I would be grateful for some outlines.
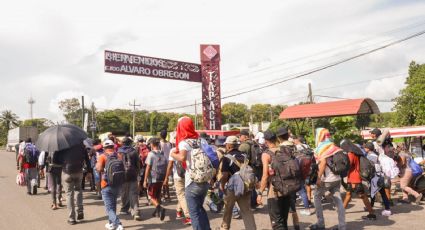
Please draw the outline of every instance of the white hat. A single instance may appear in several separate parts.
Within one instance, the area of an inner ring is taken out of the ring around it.
[[[104,149],[105,147],[114,146],[115,145],[113,141],[109,140],[106,140],[103,144]]]

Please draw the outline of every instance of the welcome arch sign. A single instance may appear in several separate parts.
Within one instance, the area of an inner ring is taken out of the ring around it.
[[[220,130],[222,122],[221,115],[221,98],[220,75],[220,49],[219,45],[200,45],[200,54],[201,64],[191,63],[159,58],[138,55],[105,50],[104,57],[104,71],[109,73],[148,77],[172,80],[179,80],[202,83],[202,99],[203,123],[207,130]]]

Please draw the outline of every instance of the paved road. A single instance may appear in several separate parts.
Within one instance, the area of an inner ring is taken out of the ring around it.
[[[18,230],[39,229],[47,230],[68,229],[78,230],[83,229],[104,229],[104,225],[107,221],[104,208],[102,201],[95,201],[92,193],[87,191],[84,195],[85,221],[74,226],[70,226],[66,223],[67,217],[67,211],[65,207],[54,211],[50,210],[50,197],[43,189],[39,189],[39,194],[35,196],[28,196],[24,187],[20,187],[15,184],[16,172],[14,157],[14,153],[2,151],[0,151],[0,221],[1,225],[0,229],[14,229]],[[348,225],[348,229],[352,230],[371,229],[425,229],[425,214],[424,205],[420,206],[412,205],[402,205],[394,207],[393,212],[396,214],[388,218],[378,215],[378,221],[365,221],[361,220],[361,216],[365,214],[362,210],[363,206],[359,199],[355,199],[349,207],[346,214]],[[149,216],[153,211],[152,207],[145,206],[141,207],[143,220],[139,222],[134,221],[130,218],[126,216],[120,216],[126,229],[192,229],[182,224],[180,220],[176,220],[174,208],[176,204],[174,195],[172,202],[165,205],[168,210],[167,216],[162,223],[159,219]],[[258,229],[271,229],[266,206],[255,212],[255,217]],[[337,223],[336,212],[330,209],[333,207],[329,204],[324,204],[326,223],[328,227],[335,226]],[[212,229],[220,226],[222,214],[215,214],[209,213]],[[300,215],[301,225],[302,229],[306,229],[308,225],[316,221],[315,215],[307,217]],[[242,220],[232,220],[232,229],[245,229]],[[142,199],[141,204],[147,203],[145,199]],[[380,213],[380,207],[377,207],[377,213]]]

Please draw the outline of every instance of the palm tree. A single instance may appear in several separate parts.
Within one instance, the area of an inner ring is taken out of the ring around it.
[[[4,110],[6,111],[2,111],[0,115],[0,123],[4,125],[6,129],[6,131],[10,130],[12,127],[20,125],[19,124],[19,120],[18,122],[19,117],[14,113],[10,110]]]

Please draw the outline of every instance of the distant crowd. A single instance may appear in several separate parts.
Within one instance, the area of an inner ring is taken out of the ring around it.
[[[332,197],[338,217],[338,225],[334,229],[347,230],[345,211],[353,195],[358,195],[363,201],[366,214],[362,218],[366,221],[375,221],[378,217],[374,208],[376,201],[382,201],[384,207],[379,213],[383,216],[392,216],[391,208],[397,200],[392,197],[398,185],[403,194],[398,203],[420,204],[424,189],[420,187],[424,179],[421,162],[416,163],[404,144],[394,144],[388,132],[375,129],[371,131],[372,142],[356,143],[344,138],[340,143],[334,143],[329,130],[322,128],[315,129],[315,148],[308,146],[303,137],[294,135],[284,126],[275,132],[267,130],[254,136],[246,130],[242,130],[238,136],[209,136],[205,133],[198,134],[190,117],[183,117],[178,120],[175,139],[167,140],[168,134],[166,130],[148,140],[141,136],[131,137],[127,135],[120,140],[111,134],[104,140],[83,139],[80,144],[68,149],[50,153],[38,150],[37,146],[29,139],[22,141],[15,147],[18,172],[17,183],[25,187],[28,195],[36,195],[38,188],[43,187],[51,194],[51,209],[56,210],[66,204],[69,213],[67,222],[73,226],[84,219],[83,191],[88,183],[90,191],[96,194],[98,199],[103,200],[108,220],[104,228],[120,230],[125,229],[119,216],[130,215],[143,226],[143,220],[150,216],[163,220],[171,211],[163,207],[163,202],[171,199],[170,190],[175,191],[177,200],[176,217],[182,219],[182,224],[191,225],[194,230],[212,230],[206,208],[215,213],[222,213],[222,224],[213,228],[230,230],[232,219],[242,218],[246,230],[258,229],[254,217],[256,210],[266,204],[272,228],[276,230],[288,229],[288,216],[291,215],[293,229],[300,229],[299,214],[305,216],[316,215],[317,223],[311,225],[309,229],[326,229],[322,203],[327,195]],[[142,213],[138,203],[145,198],[154,208],[153,213]],[[302,209],[297,212],[297,201],[299,197],[302,202]],[[117,214],[117,201],[120,196],[121,203]],[[62,196],[63,190],[66,194],[66,200]],[[44,178],[45,185],[40,184]]]

